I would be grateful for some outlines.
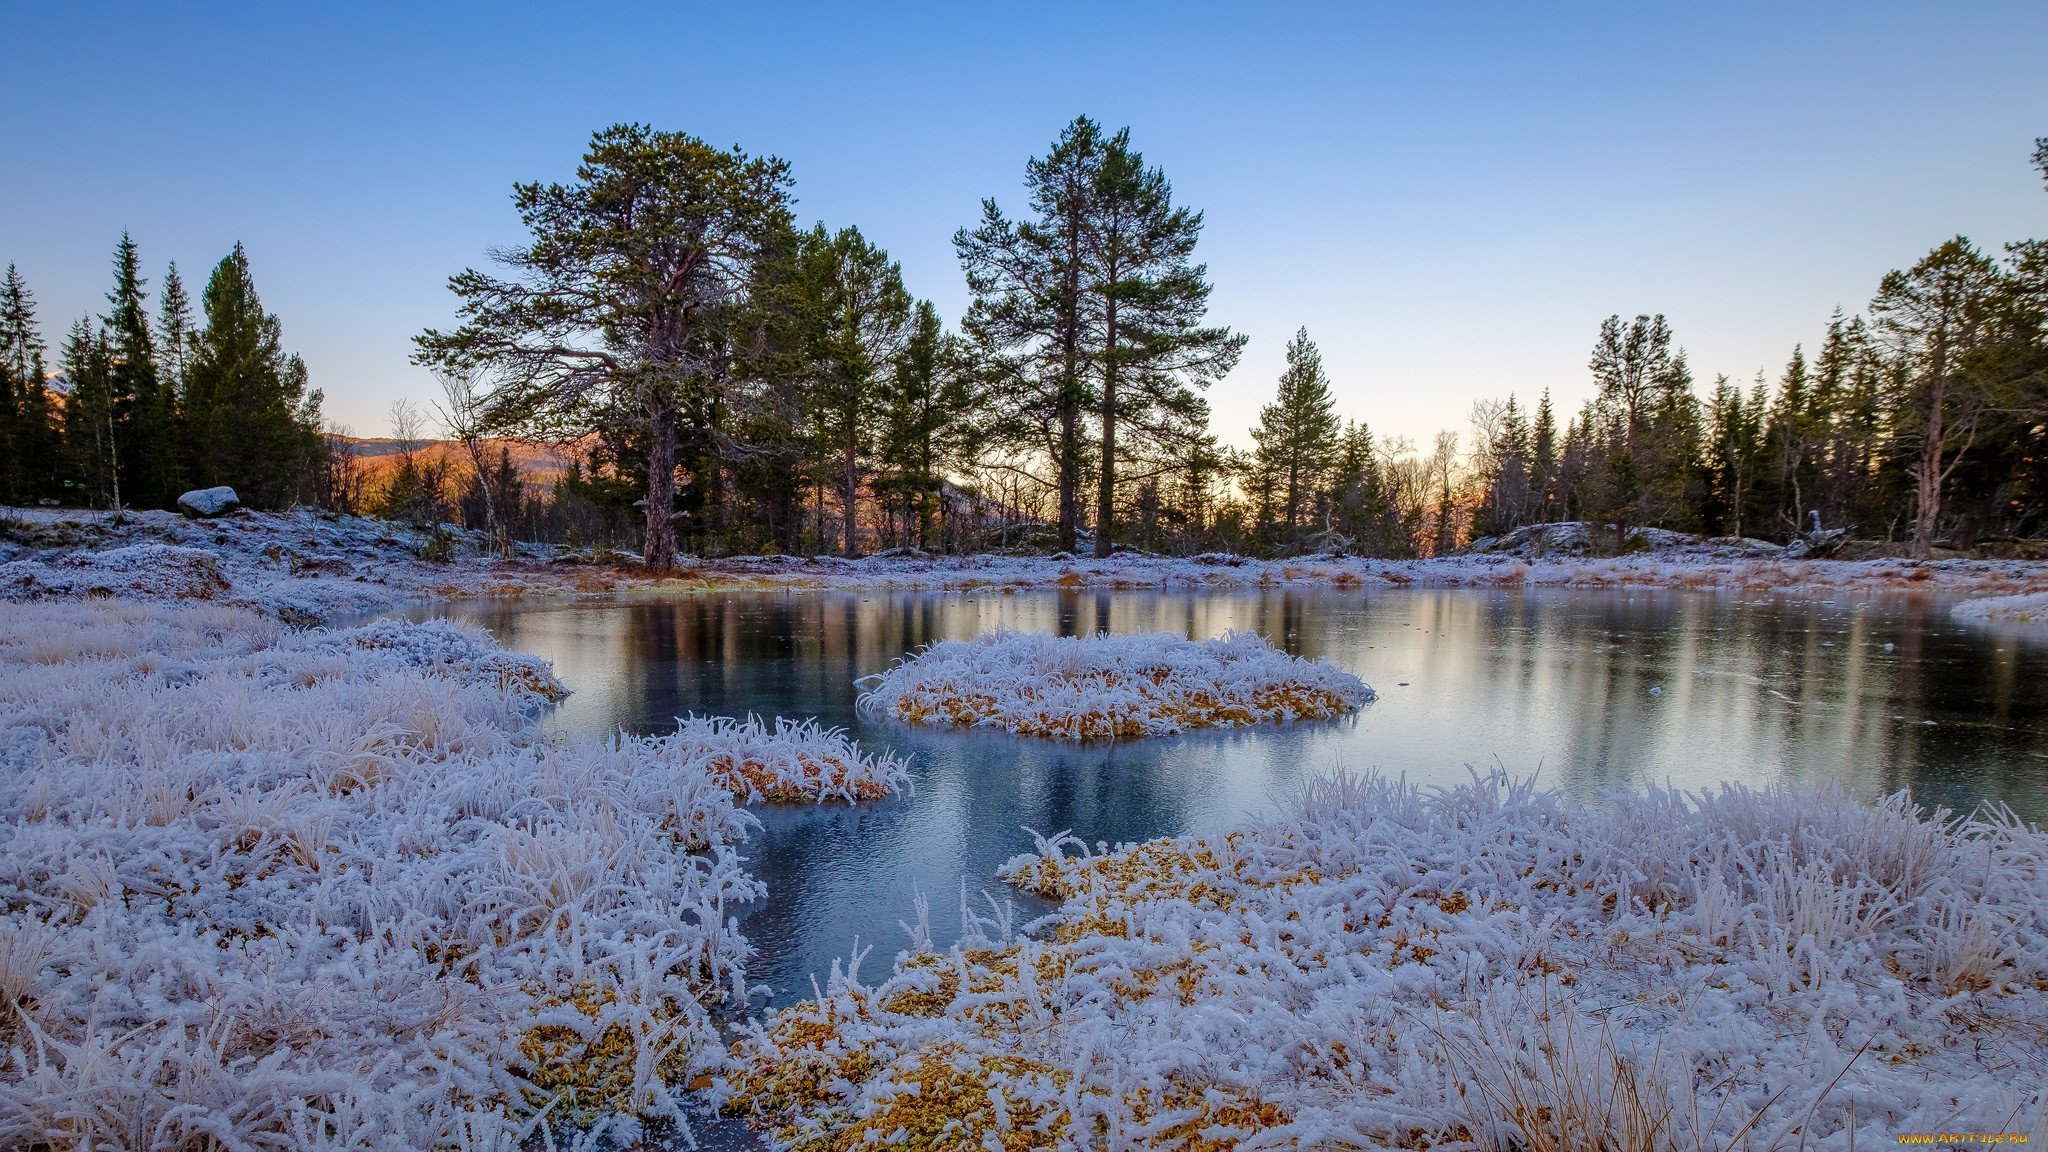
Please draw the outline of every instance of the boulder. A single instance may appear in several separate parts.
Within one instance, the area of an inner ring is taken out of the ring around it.
[[[1587,525],[1581,522],[1557,522],[1522,526],[1500,536],[1482,538],[1473,542],[1468,550],[1475,553],[1508,555],[1526,559],[1534,559],[1555,556],[1584,556],[1589,549],[1591,541]]]
[[[176,502],[179,510],[190,518],[211,518],[221,516],[241,508],[241,503],[234,489],[227,486],[217,486],[212,488],[188,491],[181,495]]]

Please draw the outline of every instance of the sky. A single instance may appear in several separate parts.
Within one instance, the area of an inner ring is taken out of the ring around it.
[[[434,381],[408,362],[411,336],[454,319],[447,277],[524,238],[508,198],[514,181],[568,179],[593,130],[631,120],[790,161],[800,223],[854,224],[901,262],[907,286],[956,322],[968,300],[950,238],[988,197],[1020,210],[1024,167],[1079,113],[1118,128],[1170,179],[1178,202],[1203,211],[1213,319],[1251,338],[1238,368],[1210,390],[1216,432],[1240,446],[1272,395],[1289,337],[1304,326],[1322,351],[1341,415],[1425,446],[1438,429],[1466,430],[1474,401],[1549,391],[1565,413],[1592,394],[1585,362],[1604,316],[1664,312],[1705,391],[1716,374],[1777,376],[1796,342],[1817,343],[1834,308],[1860,311],[1883,276],[1959,232],[1986,248],[2048,233],[2048,196],[2027,158],[2048,127],[2048,4],[1167,4],[898,5],[693,4],[121,5],[0,0],[9,110],[0,120],[0,261],[20,266],[53,347],[75,318],[105,311],[113,248],[125,228],[139,244],[153,290],[174,260],[193,294],[234,242],[245,244],[259,290],[340,426],[382,435],[394,399],[429,400]]]

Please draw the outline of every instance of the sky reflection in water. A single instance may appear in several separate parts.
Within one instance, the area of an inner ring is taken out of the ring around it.
[[[772,895],[743,925],[762,954],[752,970],[783,1001],[806,994],[857,937],[877,946],[864,972],[879,977],[904,941],[915,891],[930,898],[934,939],[944,945],[958,933],[961,890],[985,913],[984,891],[1015,906],[1020,923],[1047,907],[994,882],[994,868],[1033,845],[1024,827],[1112,842],[1215,829],[1282,803],[1316,773],[1377,770],[1424,784],[1454,784],[1495,765],[1583,795],[1653,783],[1695,789],[1719,782],[1840,784],[1867,798],[1910,786],[1920,800],[1964,809],[2002,801],[2034,821],[2048,816],[2048,629],[1958,624],[1939,600],[1849,594],[1822,601],[1647,590],[1249,590],[1220,592],[1064,591],[937,593],[784,592],[555,605],[462,604],[445,611],[489,628],[508,646],[547,658],[575,693],[550,720],[565,731],[663,731],[684,713],[813,716],[913,758],[916,798],[863,809],[782,809],[763,812],[764,834],[743,850]],[[1169,631],[1197,637],[1254,629],[1294,654],[1325,658],[1364,677],[1380,698],[1348,721],[1085,747],[867,723],[854,713],[855,680],[934,640],[1001,627],[1064,633]]]

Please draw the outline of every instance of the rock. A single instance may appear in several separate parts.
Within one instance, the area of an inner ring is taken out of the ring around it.
[[[1583,556],[1588,550],[1590,542],[1587,526],[1580,522],[1558,522],[1523,526],[1501,536],[1483,538],[1472,543],[1469,551],[1482,554],[1504,554],[1526,559],[1533,559],[1551,556]]]
[[[241,503],[234,489],[227,486],[218,486],[212,488],[188,491],[181,495],[176,502],[180,511],[191,518],[212,518],[221,516],[241,508]]]

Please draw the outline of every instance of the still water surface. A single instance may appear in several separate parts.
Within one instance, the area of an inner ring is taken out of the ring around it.
[[[864,975],[884,975],[920,891],[930,900],[932,936],[943,946],[958,933],[961,890],[985,912],[984,892],[1014,906],[1020,922],[1046,907],[994,882],[1000,863],[1033,847],[1025,827],[1110,842],[1210,831],[1284,803],[1315,773],[1375,770],[1425,784],[1455,784],[1494,766],[1583,795],[1650,784],[1840,785],[1865,798],[1909,787],[1922,802],[1961,809],[2005,803],[2032,820],[2048,819],[2048,629],[1960,624],[1941,600],[1856,594],[1827,599],[1754,598],[1691,592],[1526,590],[1248,590],[1201,592],[1050,590],[1017,593],[791,592],[547,605],[470,603],[435,610],[488,627],[507,646],[549,659],[574,693],[549,720],[563,731],[661,733],[684,713],[812,717],[912,759],[915,797],[860,809],[771,809],[744,853],[771,896],[746,914],[743,929],[761,952],[749,975],[773,988],[775,1004],[804,996],[857,939],[877,946]],[[935,640],[1001,627],[1062,633],[1170,631],[1197,638],[1253,629],[1294,654],[1324,658],[1363,677],[1380,695],[1356,717],[1336,722],[1086,747],[870,723],[855,713],[856,680]]]

